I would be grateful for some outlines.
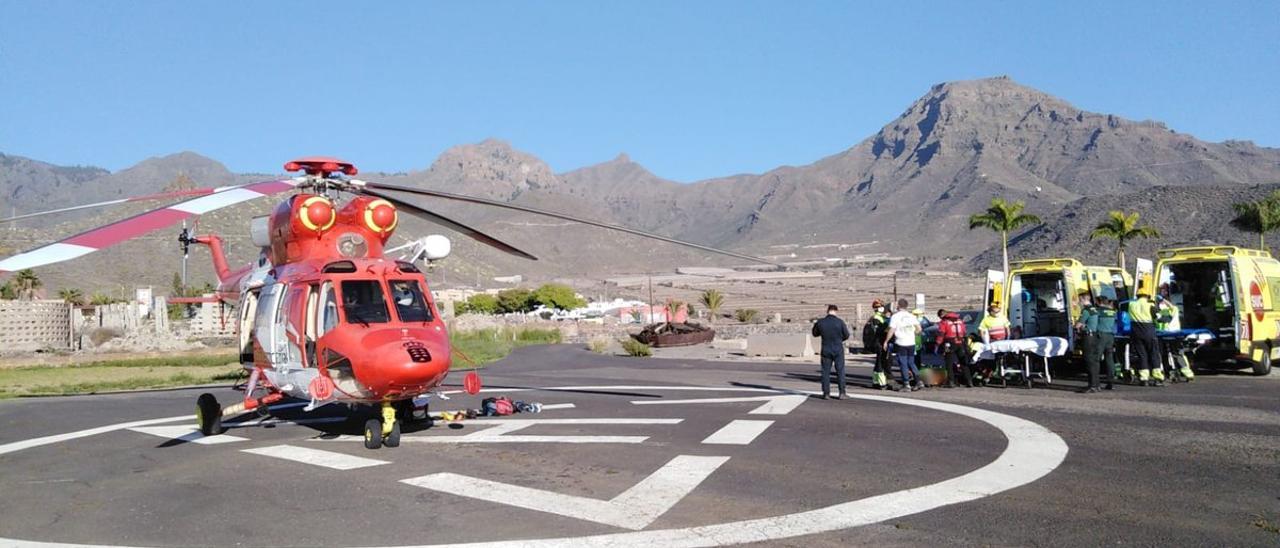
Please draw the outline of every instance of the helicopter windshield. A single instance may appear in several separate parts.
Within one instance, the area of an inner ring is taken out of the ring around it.
[[[430,322],[433,318],[419,285],[415,280],[391,280],[389,285],[398,316],[402,322]]]
[[[348,280],[341,283],[344,316],[347,322],[364,324],[377,323],[385,323],[389,321],[389,314],[386,306],[385,297],[380,283],[375,280]]]

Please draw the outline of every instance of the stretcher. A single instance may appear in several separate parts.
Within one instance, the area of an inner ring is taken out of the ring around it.
[[[1202,328],[1171,331],[1161,330],[1156,331],[1162,368],[1171,382],[1188,381],[1181,374],[1180,367],[1191,367],[1191,358],[1197,348],[1214,340],[1215,336],[1211,330]],[[1132,365],[1131,340],[1127,333],[1116,336],[1117,353],[1121,358],[1122,374],[1131,381],[1137,377]]]
[[[1021,377],[1026,387],[1031,388],[1032,377],[1042,377],[1045,383],[1052,383],[1049,362],[1050,358],[1064,356],[1069,350],[1069,340],[1059,337],[1031,337],[1031,338],[997,341],[979,345],[978,351],[973,353],[971,360],[975,363],[983,359],[992,360],[996,363],[996,375],[1006,384],[1009,375],[1017,375]],[[1039,357],[1040,371],[1033,371],[1032,356]]]

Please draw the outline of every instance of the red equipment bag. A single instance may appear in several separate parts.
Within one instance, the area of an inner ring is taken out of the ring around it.
[[[514,403],[508,398],[506,396],[497,398],[494,402],[497,414],[501,416],[514,414],[515,410]]]

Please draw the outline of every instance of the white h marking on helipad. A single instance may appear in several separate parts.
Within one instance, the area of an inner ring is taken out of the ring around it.
[[[767,402],[749,412],[751,414],[786,415],[807,400],[809,396],[801,395],[781,395],[771,396],[690,399],[676,400],[642,400],[629,402],[635,405],[660,405],[729,403],[762,401]]]
[[[658,518],[686,496],[730,457],[682,456],[676,457],[661,468],[621,494],[608,501],[563,494],[449,473],[440,473],[402,480],[403,483],[452,494],[634,530],[641,530]]]
[[[128,429],[132,431],[185,442],[191,442],[201,444],[217,444],[244,441],[248,441],[247,438],[227,435],[205,436],[196,428],[185,426],[174,425],[170,426],[158,426],[136,427]]]
[[[487,428],[467,435],[405,436],[401,438],[401,443],[569,443],[573,444],[590,443],[607,443],[638,444],[647,440],[648,436],[570,435],[511,435],[511,433],[536,425],[661,425],[680,424],[684,419],[648,418],[585,418],[578,419],[498,419],[491,422],[485,421],[470,424]],[[341,436],[337,438],[325,439],[317,439],[312,441],[363,441],[361,436]]]
[[[348,470],[390,463],[385,461],[314,449],[287,445],[278,445],[260,448],[241,450],[243,452],[267,456],[340,470]]]
[[[754,420],[734,420],[705,439],[700,443],[709,444],[744,445],[749,444],[775,422],[768,419],[764,421]]]

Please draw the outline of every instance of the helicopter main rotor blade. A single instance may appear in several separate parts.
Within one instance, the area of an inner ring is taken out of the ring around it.
[[[390,195],[365,188],[362,193],[386,200],[401,209],[426,220],[458,232],[484,244],[488,245],[515,256],[531,260],[539,260],[535,256],[471,227],[439,214],[425,209]]]
[[[0,260],[0,273],[10,272],[47,265],[76,258],[123,242],[153,231],[171,226],[182,220],[218,209],[261,197],[292,190],[300,180],[274,180],[226,188],[220,191],[155,209],[109,224]]]
[[[534,208],[478,197],[390,184],[361,181],[366,189],[375,189],[388,190],[490,206],[530,213],[613,230],[705,251],[751,261],[778,266],[777,264],[761,258],[676,239],[620,225],[587,219],[553,211]]]
[[[196,196],[202,196],[242,187],[249,185],[234,185],[236,186],[213,187],[163,192],[154,194],[136,196],[95,203],[79,205],[31,213],[0,219],[0,224],[47,215],[95,208],[134,202],[158,200]]]

